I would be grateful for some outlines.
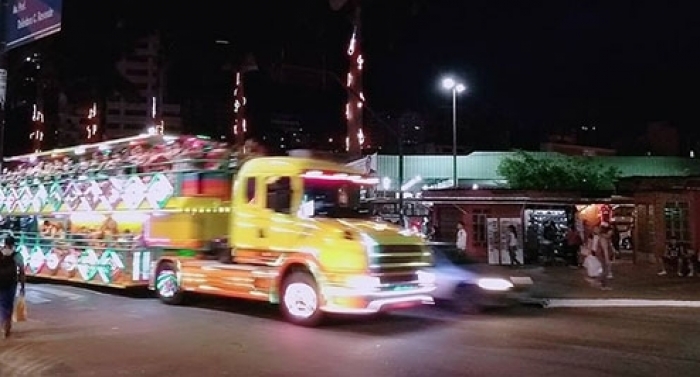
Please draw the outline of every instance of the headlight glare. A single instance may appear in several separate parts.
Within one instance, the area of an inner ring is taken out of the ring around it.
[[[513,284],[509,281],[501,278],[483,278],[478,280],[478,286],[483,289],[493,291],[505,291],[513,288]]]

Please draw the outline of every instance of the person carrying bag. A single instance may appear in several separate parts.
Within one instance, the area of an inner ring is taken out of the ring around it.
[[[26,304],[24,300],[26,279],[23,258],[15,249],[15,240],[12,236],[8,236],[5,240],[5,245],[0,251],[0,319],[2,323],[3,337],[6,338],[10,336],[12,327],[13,315],[18,322],[26,319]],[[17,290],[18,283],[20,286],[20,299],[16,300]],[[17,307],[14,306],[17,301]]]

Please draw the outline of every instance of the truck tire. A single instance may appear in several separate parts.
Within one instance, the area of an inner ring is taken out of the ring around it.
[[[324,314],[321,310],[321,300],[316,282],[310,274],[305,272],[293,272],[283,281],[281,294],[280,307],[283,314],[288,321],[297,325],[311,327],[319,325],[323,318]]]
[[[178,305],[183,303],[184,299],[184,292],[181,288],[175,265],[170,262],[163,262],[158,269],[155,282],[155,286],[158,297],[164,303],[170,305]]]

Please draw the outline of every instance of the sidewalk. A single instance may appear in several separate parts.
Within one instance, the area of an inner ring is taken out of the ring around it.
[[[534,280],[533,293],[533,298],[590,299],[624,299],[700,301],[700,277],[678,277],[675,272],[670,271],[667,276],[657,276],[658,269],[655,265],[648,263],[640,263],[622,262],[614,264],[613,269],[614,278],[608,282],[612,290],[604,291],[585,280],[585,269],[574,269],[564,266],[542,267],[534,267],[517,270],[519,274],[530,276]]]

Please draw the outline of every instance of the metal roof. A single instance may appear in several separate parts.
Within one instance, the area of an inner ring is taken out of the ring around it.
[[[681,177],[700,176],[700,160],[681,157],[651,156],[568,156],[554,152],[527,152],[537,157],[563,158],[570,157],[576,159],[587,160],[605,167],[613,167],[618,169],[623,177]],[[505,182],[505,178],[498,174],[498,167],[504,159],[516,156],[517,152],[496,152],[478,151],[470,154],[457,156],[457,175],[461,184],[483,183],[490,186]],[[404,157],[404,183],[417,176],[423,177],[423,182],[433,183],[452,179],[452,155],[409,155]],[[377,174],[382,177],[388,177],[394,182],[398,182],[398,155],[377,155]]]

